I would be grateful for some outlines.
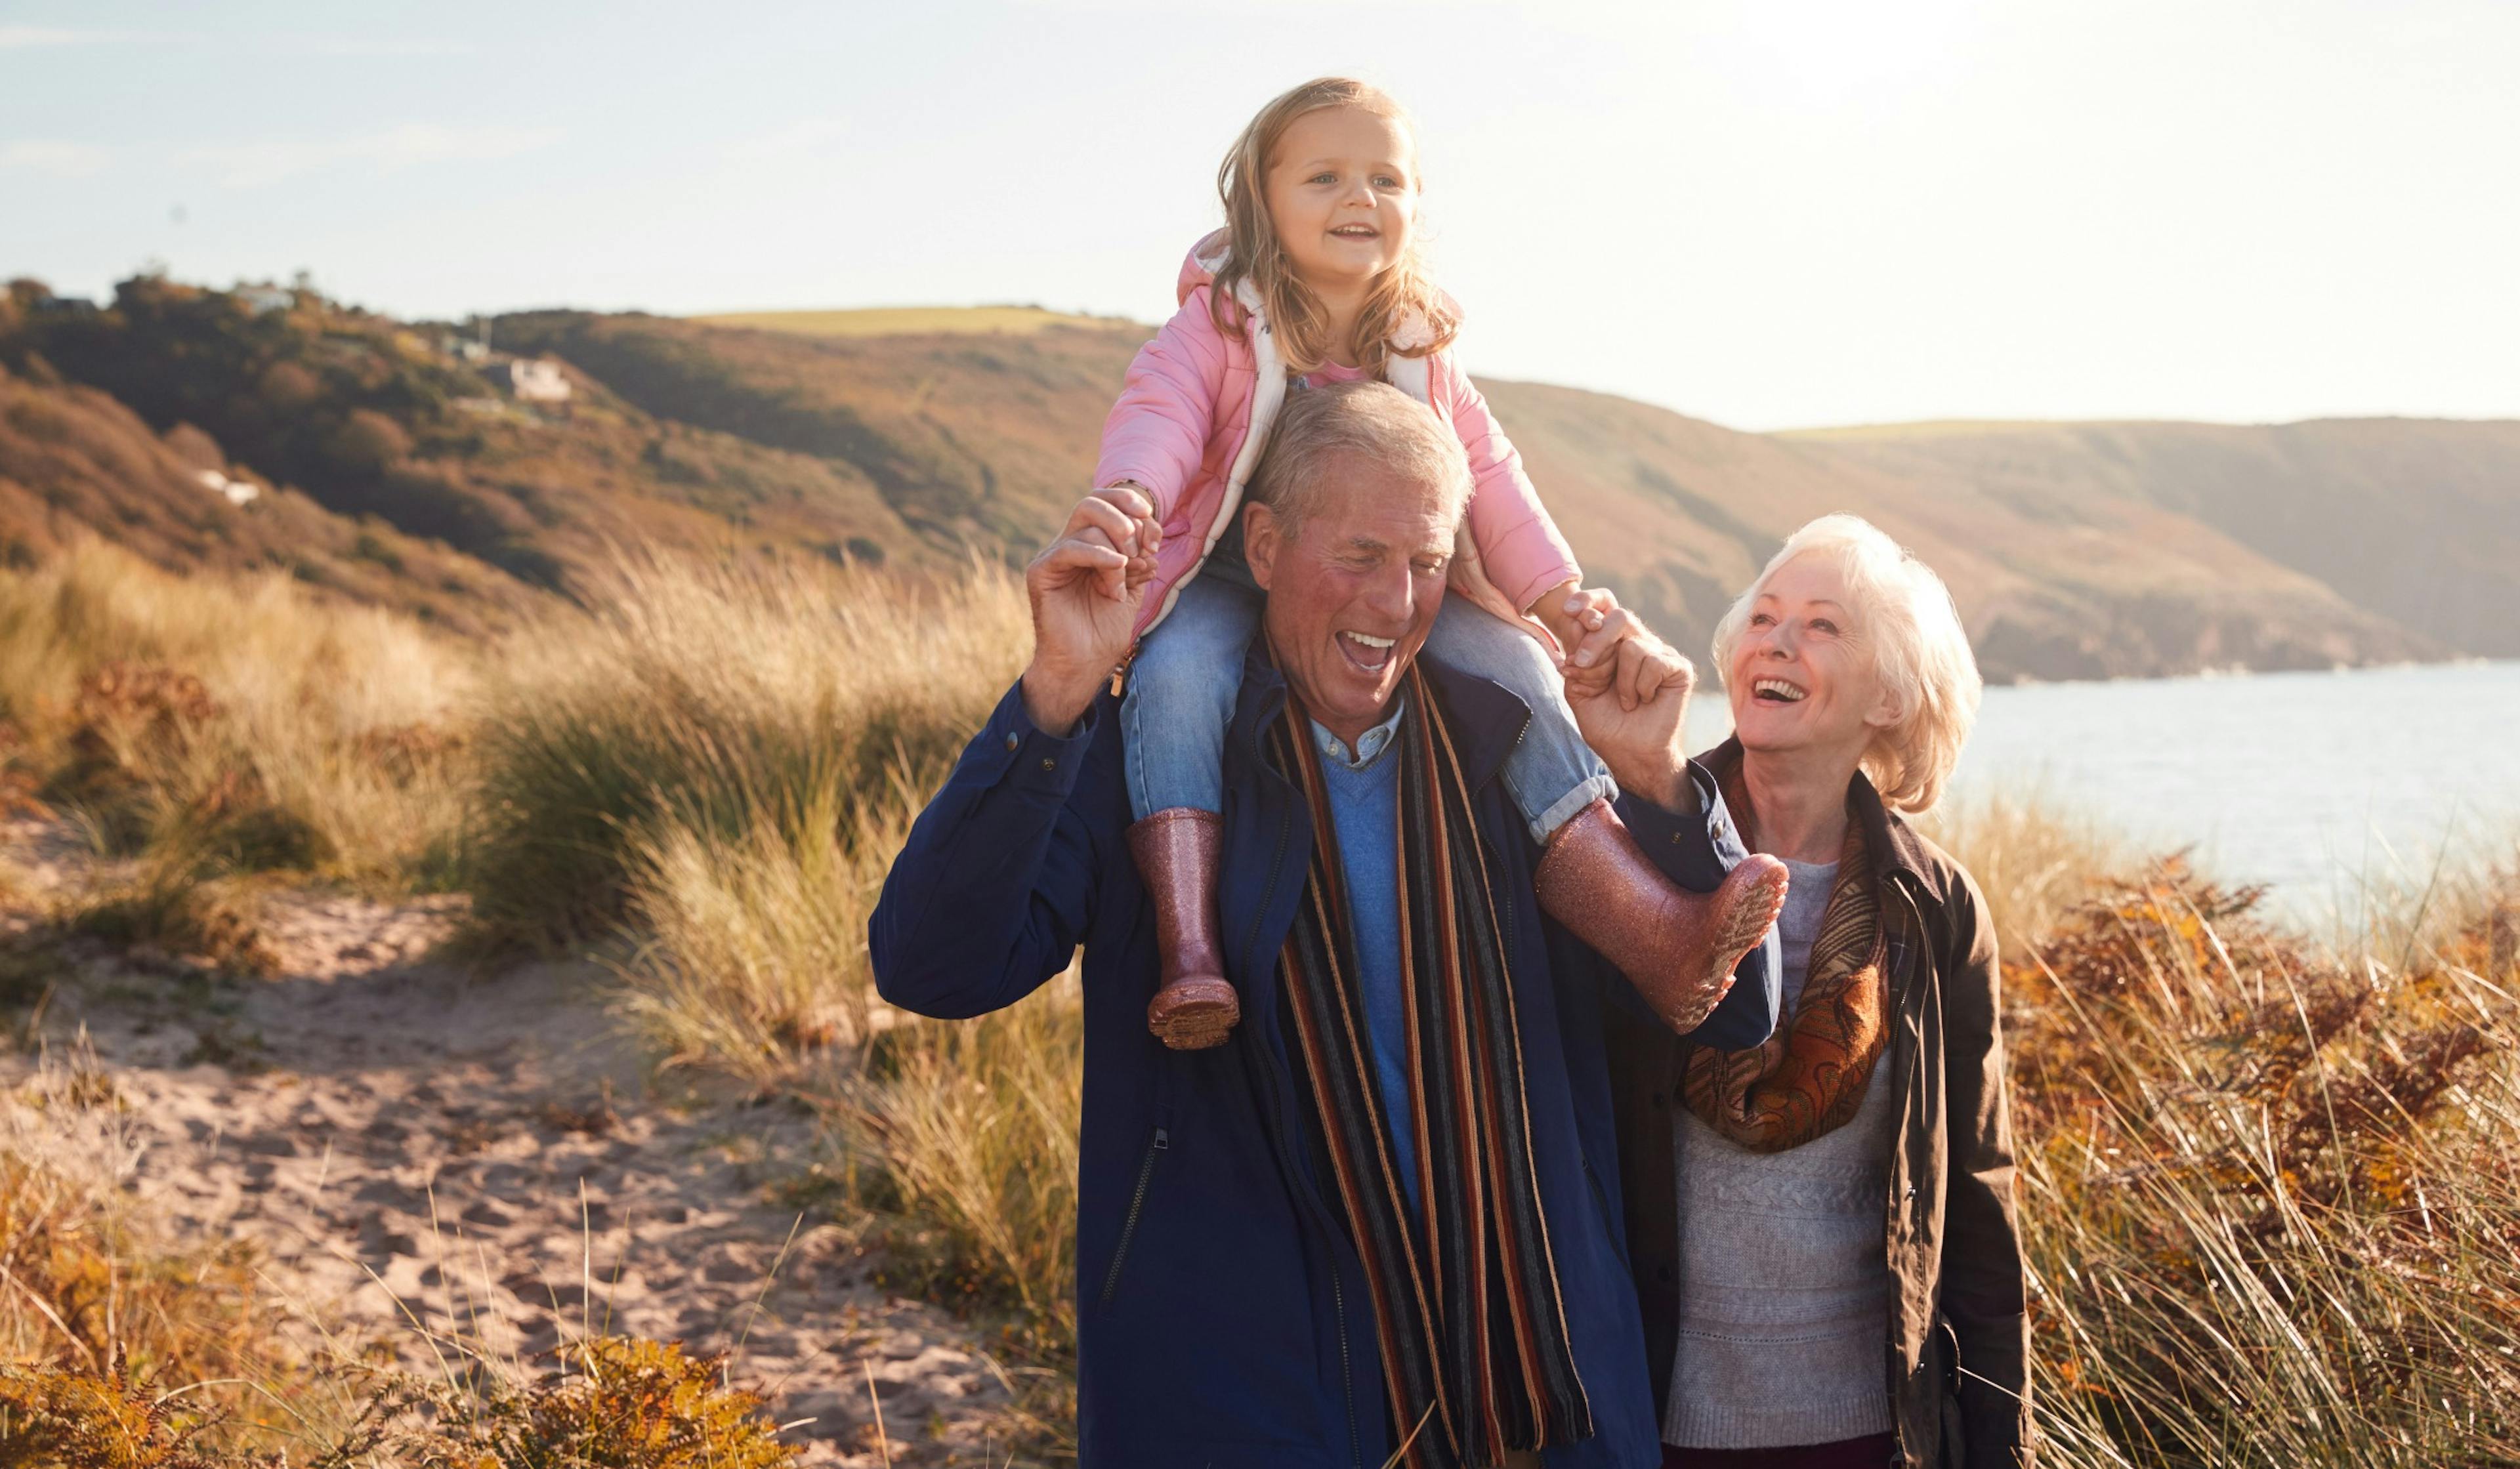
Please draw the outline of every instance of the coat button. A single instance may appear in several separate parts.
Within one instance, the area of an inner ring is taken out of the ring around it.
[[[1044,757],[1040,763],[1040,769],[1046,773],[1055,772],[1057,762],[1053,757]]]
[[[1674,1272],[1672,1267],[1666,1265],[1657,1268],[1656,1273],[1658,1281],[1664,1283],[1671,1283],[1674,1278]]]
[[[1667,1095],[1664,1091],[1656,1091],[1651,1095],[1651,1103],[1655,1108],[1660,1109],[1667,1106]]]

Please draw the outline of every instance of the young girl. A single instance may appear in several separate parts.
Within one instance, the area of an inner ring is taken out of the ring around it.
[[[1406,389],[1458,431],[1475,479],[1444,603],[1424,649],[1441,662],[1504,685],[1532,708],[1531,725],[1502,774],[1544,855],[1538,877],[1543,909],[1619,965],[1647,997],[1701,996],[1710,1005],[1740,957],[1762,940],[1783,896],[1781,865],[1749,862],[1711,896],[1683,893],[1642,852],[1608,805],[1617,787],[1580,734],[1535,618],[1563,648],[1598,623],[1606,594],[1584,594],[1575,560],[1477,392],[1447,351],[1458,327],[1457,307],[1426,279],[1414,228],[1419,186],[1408,117],[1389,96],[1357,81],[1329,77],[1277,98],[1245,129],[1219,171],[1228,226],[1195,245],[1178,280],[1179,313],[1138,355],[1105,427],[1096,482],[1105,494],[1132,488],[1152,502],[1156,548],[1122,709],[1133,814],[1130,844],[1156,909],[1163,985],[1149,1007],[1149,1027],[1172,1048],[1217,1046],[1239,1017],[1217,940],[1214,892],[1221,845],[1222,745],[1241,680],[1242,654],[1259,622],[1259,595],[1242,557],[1238,501],[1287,391],[1373,376]]]

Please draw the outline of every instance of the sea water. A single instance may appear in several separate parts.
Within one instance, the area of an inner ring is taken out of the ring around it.
[[[2198,863],[2224,881],[2268,883],[2279,905],[2302,913],[2347,910],[2367,884],[2421,885],[2437,861],[2473,862],[2510,854],[2520,834],[2520,662],[2502,661],[2356,670],[1991,687],[1952,788],[1957,799],[1992,789],[2036,796],[2062,809],[2092,816],[2151,850],[2191,849]],[[1722,690],[1711,689],[1689,710],[1690,748],[1703,749],[1730,732]]]

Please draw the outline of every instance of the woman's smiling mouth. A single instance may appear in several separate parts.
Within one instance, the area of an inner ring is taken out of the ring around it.
[[[1773,677],[1766,677],[1754,681],[1751,687],[1752,697],[1756,700],[1774,703],[1795,703],[1807,697],[1804,690],[1784,680]]]

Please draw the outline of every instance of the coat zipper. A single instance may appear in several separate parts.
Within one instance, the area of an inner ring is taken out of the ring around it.
[[[1168,1129],[1156,1127],[1143,1159],[1117,1246],[1101,1296],[1101,1304],[1107,1308],[1113,1300],[1126,1257],[1143,1209],[1158,1155],[1169,1148]]]
[[[1350,1441],[1352,1469],[1362,1469],[1362,1454],[1359,1437],[1353,1387],[1353,1376],[1344,1307],[1344,1297],[1336,1262],[1333,1258],[1330,1268],[1335,1321],[1338,1337],[1342,1386]]]

